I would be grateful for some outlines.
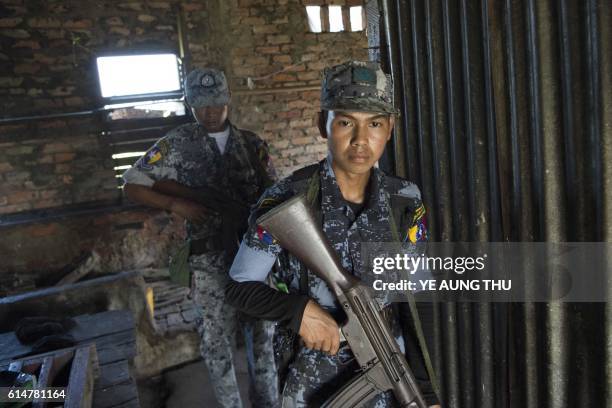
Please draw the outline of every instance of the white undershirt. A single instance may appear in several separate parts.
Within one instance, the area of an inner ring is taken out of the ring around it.
[[[207,134],[215,139],[220,152],[222,154],[224,153],[230,132],[230,128],[228,125],[223,131],[220,132],[210,133]]]

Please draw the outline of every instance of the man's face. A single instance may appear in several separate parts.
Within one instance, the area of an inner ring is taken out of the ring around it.
[[[394,119],[392,115],[381,113],[353,112],[329,111],[327,119],[326,128],[328,139],[328,147],[331,153],[334,167],[351,174],[358,174],[367,173],[379,159],[383,153],[386,143],[390,138],[394,123]]]
[[[207,106],[196,108],[191,108],[192,112],[198,123],[204,127],[209,132],[219,132],[224,130],[228,114],[228,105],[221,106]]]

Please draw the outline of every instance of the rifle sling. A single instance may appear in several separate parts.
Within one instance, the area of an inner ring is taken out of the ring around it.
[[[415,299],[411,291],[406,291],[408,299],[409,307],[414,324],[419,345],[424,358],[427,371],[434,391],[438,397],[441,395],[431,358],[425,338]],[[394,241],[401,242],[399,231],[400,227],[396,222],[395,217],[392,210],[389,213],[391,231]]]

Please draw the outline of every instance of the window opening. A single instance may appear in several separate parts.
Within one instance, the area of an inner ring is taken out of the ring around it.
[[[363,30],[363,6],[354,6],[349,8],[351,31],[355,32]]]
[[[310,32],[318,33],[322,32],[321,8],[320,6],[306,6],[306,10],[308,19],[308,24]]]
[[[342,6],[328,6],[329,18],[329,32],[340,32],[344,30],[344,27],[342,13]]]

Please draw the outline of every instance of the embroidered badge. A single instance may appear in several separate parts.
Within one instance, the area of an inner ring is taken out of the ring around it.
[[[147,165],[151,165],[158,161],[162,158],[162,154],[160,149],[157,147],[153,147],[152,149],[148,151],[145,157],[145,161]]]
[[[423,242],[427,241],[427,233],[426,218],[425,216],[426,212],[425,208],[423,204],[414,211],[412,226],[408,230],[407,234],[407,238],[411,243]]]
[[[257,226],[257,235],[260,241],[264,243],[265,244],[270,245],[274,243],[275,241],[273,237],[273,236],[260,226]]]

